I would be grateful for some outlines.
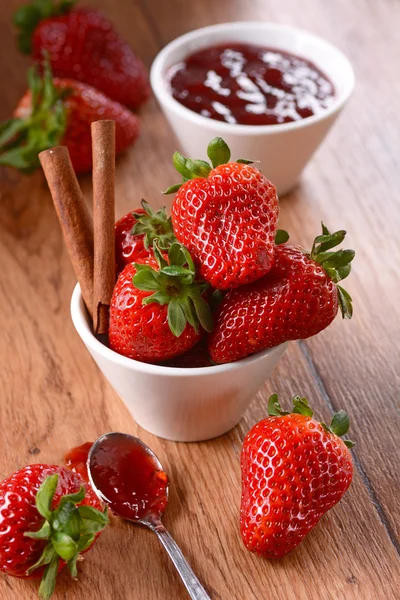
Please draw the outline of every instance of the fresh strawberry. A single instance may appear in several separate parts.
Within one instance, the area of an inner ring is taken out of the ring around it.
[[[126,266],[120,275],[115,286],[110,307],[109,344],[111,349],[130,358],[146,362],[160,362],[184,353],[195,345],[202,335],[202,328],[208,331],[212,330],[212,317],[207,302],[202,298],[207,288],[207,284],[197,281],[194,264],[186,248],[175,242],[169,247],[168,260],[163,256],[154,241],[154,256]]]
[[[287,244],[276,245],[273,269],[266,276],[251,284],[228,292],[221,303],[216,319],[215,328],[209,339],[209,349],[211,357],[217,364],[234,361],[289,340],[304,339],[314,335],[327,327],[335,318],[339,305],[344,318],[352,318],[352,304],[350,295],[336,283],[349,275],[354,254],[354,250],[329,251],[344,240],[346,232],[341,231],[331,234],[324,225],[322,234],[316,238],[310,254],[300,247]]]
[[[230,150],[222,138],[216,138],[209,144],[207,152],[212,164],[213,168],[205,161],[188,159],[176,152],[173,158],[174,166],[183,177],[184,183],[172,186],[165,193],[177,192],[172,207],[172,220],[176,238],[189,249],[199,269],[199,275],[215,288],[222,289],[234,288],[253,281],[268,273],[273,264],[274,240],[279,207],[275,187],[255,168],[243,160],[230,162]]]
[[[172,227],[171,218],[166,215],[165,207],[155,212],[144,199],[141,207],[125,215],[116,223],[115,230],[115,246],[116,264],[117,272],[120,272],[128,264],[135,262],[152,254],[152,247],[153,243],[157,238],[159,249],[166,250],[176,240]]]
[[[352,459],[349,450],[355,443],[339,439],[349,430],[349,420],[346,411],[339,411],[333,418],[329,427],[314,420],[313,413],[305,398],[293,397],[293,413],[282,412],[276,393],[269,400],[269,417],[261,421],[252,428],[245,438],[241,455],[242,483],[242,494],[240,520],[242,539],[247,549],[268,558],[278,558],[284,556],[296,547],[319,521],[322,516],[340,500],[351,484],[353,471]]]
[[[21,99],[14,112],[14,118],[3,124],[0,130],[0,164],[12,166],[24,172],[31,172],[41,165],[37,156],[41,151],[60,144],[68,147],[74,169],[78,173],[89,171],[92,166],[92,151],[90,126],[93,121],[105,119],[115,120],[116,126],[116,154],[122,152],[136,140],[139,134],[139,120],[127,109],[93,88],[73,80],[61,79],[52,79],[52,75],[47,65],[42,79],[34,68],[29,73],[29,89]]]
[[[54,590],[57,572],[67,563],[72,577],[77,578],[77,560],[80,554],[90,549],[99,533],[106,525],[108,521],[106,509],[102,512],[103,507],[90,486],[85,483],[79,475],[61,466],[38,464],[23,467],[0,484],[0,572],[20,578],[42,577],[39,592],[40,599],[45,600],[50,598]]]
[[[48,54],[54,74],[59,77],[78,80],[98,89],[110,98],[130,108],[136,108],[149,97],[150,91],[147,72],[143,63],[116,31],[108,19],[96,10],[83,8],[73,9],[74,0],[33,0],[32,3],[19,8],[14,17],[14,23],[19,29],[19,46],[22,51],[32,55],[35,60],[41,61],[45,53]]]

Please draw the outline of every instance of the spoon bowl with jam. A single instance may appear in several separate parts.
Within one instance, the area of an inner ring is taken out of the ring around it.
[[[98,497],[117,515],[135,524],[146,526],[156,534],[175,566],[192,600],[211,600],[207,594],[184,557],[181,551],[163,524],[161,519],[168,503],[169,479],[159,460],[149,447],[136,437],[124,433],[112,432],[104,435],[97,439],[90,449],[87,461],[87,468],[89,480]]]

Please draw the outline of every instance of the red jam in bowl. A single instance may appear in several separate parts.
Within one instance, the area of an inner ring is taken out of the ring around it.
[[[319,113],[329,107],[335,96],[335,89],[330,79],[312,63],[305,59],[281,50],[246,44],[226,43],[198,51],[170,69],[167,78],[172,96],[180,103],[189,109],[205,117],[233,124],[254,125],[269,125],[286,123],[303,119]]]

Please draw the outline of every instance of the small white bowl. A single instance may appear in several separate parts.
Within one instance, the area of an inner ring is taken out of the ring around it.
[[[71,301],[71,316],[76,330],[100,369],[127,406],[136,422],[143,428],[157,436],[175,441],[188,442],[205,440],[224,434],[237,424],[257,392],[272,372],[277,362],[286,349],[286,343],[237,362],[215,366],[199,368],[177,368],[154,365],[132,360],[113,351],[99,341],[92,332],[78,283],[74,290]]]
[[[156,57],[152,65],[150,76],[152,88],[187,157],[207,159],[206,149],[209,142],[216,136],[222,137],[230,146],[233,159],[244,158],[260,161],[260,168],[275,185],[280,196],[287,193],[296,185],[302,171],[332,126],[354,89],[354,71],[349,61],[341,51],[325,40],[300,29],[268,22],[238,22],[213,25],[196,30],[179,37],[167,45]],[[331,106],[319,114],[298,121],[277,125],[250,126],[226,123],[207,118],[188,109],[173,98],[169,90],[166,75],[169,69],[197,50],[224,42],[242,42],[284,50],[309,60],[328,76],[335,86],[336,96]]]

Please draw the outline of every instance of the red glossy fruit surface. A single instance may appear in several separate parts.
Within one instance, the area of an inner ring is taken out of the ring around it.
[[[121,272],[126,265],[148,257],[151,253],[144,247],[144,236],[140,234],[138,235],[132,234],[132,229],[137,222],[137,221],[131,211],[120,219],[119,219],[115,226],[115,245],[116,267],[118,273]],[[143,208],[134,210],[137,213],[146,214]]]
[[[312,259],[301,247],[283,244],[275,247],[275,263],[269,274],[249,285],[227,292],[219,308],[215,328],[209,338],[209,349],[211,357],[216,363],[231,362],[290,340],[303,339],[314,335],[327,327],[334,319],[338,311],[338,293],[336,285],[331,279],[323,267]]]
[[[192,348],[202,335],[200,328],[198,333],[187,323],[183,332],[179,337],[174,336],[170,329],[168,322],[168,306],[155,303],[143,305],[143,299],[150,296],[153,292],[141,291],[133,285],[132,280],[137,272],[134,264],[128,264],[119,276],[113,292],[110,308],[109,341],[110,348],[118,353],[133,359],[145,362],[160,362],[181,354]],[[150,258],[141,260],[140,263],[149,265],[158,271],[158,266],[155,260]]]
[[[275,187],[257,169],[252,166],[231,162],[212,169],[208,177],[198,177],[185,182],[176,193],[172,208],[172,221],[177,240],[188,248],[198,266],[199,274],[206,281],[215,288],[224,289],[238,287],[262,277],[272,268],[274,256],[274,241],[279,208]]]
[[[244,442],[241,457],[242,479],[242,493],[240,523],[242,538],[247,549],[268,558],[278,558],[284,556],[298,545],[326,512],[338,502],[349,487],[352,480],[353,466],[350,452],[344,443],[337,435],[327,432],[322,425],[311,418],[300,414],[290,414],[283,416],[273,416],[263,420],[254,426],[247,435]]]

